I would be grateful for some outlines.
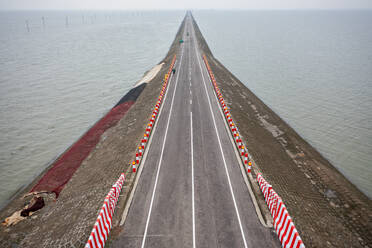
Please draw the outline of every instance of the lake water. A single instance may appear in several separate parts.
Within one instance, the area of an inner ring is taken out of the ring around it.
[[[36,176],[53,160],[111,108],[145,72],[160,61],[167,53],[185,13],[184,11],[122,12],[98,12],[22,11],[20,12],[0,12],[0,208],[20,188],[28,183]]]
[[[19,189],[28,183],[113,106],[144,73],[164,57],[184,16],[185,11],[109,12],[85,12],[32,11],[28,12],[0,12],[0,208]],[[359,11],[195,11],[194,15],[214,54],[245,84],[327,158],[356,185],[371,197],[372,193],[372,84],[372,12]]]
[[[372,11],[352,10],[354,11],[196,11],[194,15],[214,55],[249,88],[288,123],[348,178],[371,198],[372,194]]]

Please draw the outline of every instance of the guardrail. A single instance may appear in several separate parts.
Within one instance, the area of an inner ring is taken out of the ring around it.
[[[136,172],[138,166],[139,166],[144,154],[144,152],[146,148],[155,123],[160,110],[161,104],[162,106],[164,96],[166,92],[170,76],[176,60],[176,55],[174,55],[170,66],[167,73],[164,77],[164,80],[162,88],[156,104],[152,112],[149,122],[146,127],[145,132],[138,148],[136,152],[136,157],[134,161],[132,163],[133,168],[133,172]]]
[[[100,211],[91,233],[85,246],[85,248],[97,248],[95,247],[103,248],[107,239],[110,231],[112,227],[112,219],[118,198],[124,183],[125,177],[124,173],[122,173],[118,180],[112,187],[110,191],[106,197],[103,205]],[[136,155],[135,159],[132,163],[132,169],[135,174],[137,168],[140,164],[144,154],[149,139],[152,132],[153,127],[155,123],[161,106],[163,102],[163,98],[166,92],[170,76],[176,60],[176,55],[174,55],[170,66],[168,71],[165,75],[161,91],[156,104],[152,112],[149,122],[146,127],[145,132],[139,146],[136,151]]]
[[[216,80],[205,55],[203,55],[203,59],[207,68],[210,78],[213,84],[214,88],[216,94],[222,110],[224,114],[226,120],[230,128],[230,130],[234,138],[234,142],[236,146],[239,151],[240,157],[248,173],[251,173],[252,163],[252,157],[247,148],[245,144],[242,140],[240,135],[239,130],[234,121],[228,107],[226,106],[225,101],[219,88],[217,84]]]
[[[112,219],[115,209],[122,187],[124,183],[125,177],[124,173],[122,173],[118,180],[112,187],[110,191],[106,197],[103,205],[100,211],[91,233],[85,247],[88,248],[104,247],[104,245],[107,239],[112,226]]]
[[[282,246],[288,248],[305,248],[305,247],[293,222],[282,200],[267,182],[263,178],[260,173],[256,176],[261,190],[264,195],[267,204],[274,220],[274,226]],[[240,154],[240,156],[246,168],[248,173],[251,173],[252,163],[252,158],[244,142],[242,141],[241,136],[237,127],[226,104],[221,92],[217,84],[216,80],[205,55],[202,56],[206,66],[221,108],[224,113],[226,121],[229,125],[231,134],[234,138],[234,142]]]
[[[283,248],[284,247],[289,248],[305,248],[300,236],[289,214],[285,205],[282,200],[278,195],[273,189],[271,185],[267,183],[260,173],[257,176],[257,180],[264,197],[274,221],[274,227],[276,231]]]

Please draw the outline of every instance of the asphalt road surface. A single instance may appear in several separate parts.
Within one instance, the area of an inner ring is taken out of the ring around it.
[[[187,16],[183,37],[184,41],[177,55],[176,73],[171,77],[166,96],[145,162],[141,165],[143,169],[124,223],[123,230],[117,239],[112,243],[112,247],[272,247],[280,247],[278,240],[272,230],[263,226],[259,221],[240,167],[235,151],[224,123],[213,88],[199,50],[191,18]]]

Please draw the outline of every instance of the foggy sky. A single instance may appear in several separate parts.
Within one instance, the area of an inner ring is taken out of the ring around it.
[[[355,8],[362,9],[367,8],[372,9],[372,0],[0,0],[0,9],[86,9],[300,9],[346,9]]]

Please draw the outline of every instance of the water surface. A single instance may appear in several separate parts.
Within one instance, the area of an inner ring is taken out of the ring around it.
[[[36,176],[54,159],[80,136],[115,104],[145,72],[160,61],[166,54],[184,16],[185,11],[109,12],[86,12],[76,11],[72,12],[52,11],[18,11],[14,12],[0,12],[0,189],[0,208],[21,187],[27,184]]]
[[[371,198],[372,194],[372,53],[372,11],[355,10],[351,11],[195,11],[194,16],[214,55],[249,88],[288,123],[352,182]]]

